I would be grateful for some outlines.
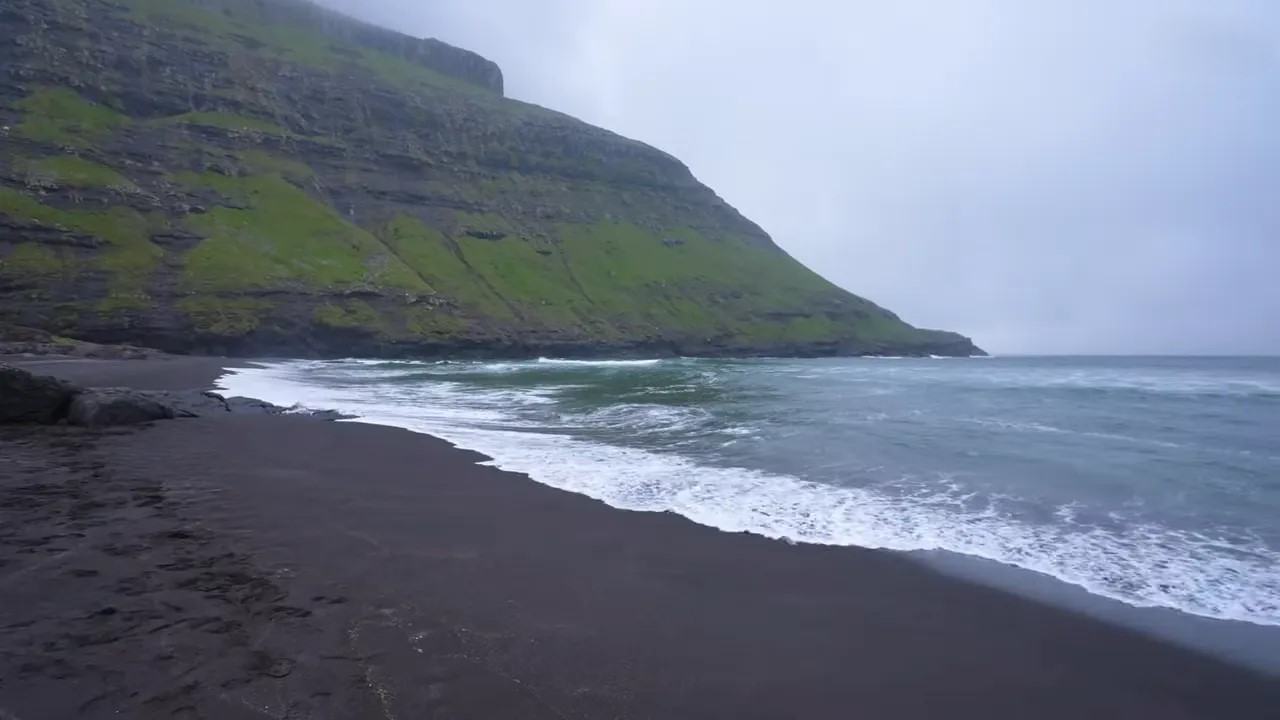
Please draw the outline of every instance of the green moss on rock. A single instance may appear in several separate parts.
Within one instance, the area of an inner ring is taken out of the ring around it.
[[[67,263],[54,249],[32,242],[19,244],[8,256],[0,259],[0,274],[12,277],[37,277],[60,276],[67,274]]]
[[[165,226],[164,216],[157,213],[145,216],[128,207],[113,206],[101,211],[64,209],[44,204],[17,190],[0,187],[0,211],[15,218],[37,222],[50,227],[80,232],[100,238],[108,244],[94,259],[93,264],[111,275],[110,292],[113,306],[145,307],[149,296],[147,288],[151,275],[164,254],[162,249],[150,241],[151,233]]]
[[[331,208],[276,174],[236,178],[209,173],[200,176],[184,175],[185,182],[218,190],[245,208],[218,207],[205,214],[189,216],[187,226],[209,237],[186,255],[182,282],[190,289],[223,291],[278,286],[329,288],[368,286],[411,292],[429,292],[427,285],[370,233],[346,221]]]
[[[130,310],[145,310],[151,307],[151,298],[149,294],[143,291],[117,288],[112,290],[94,305],[95,310],[102,314],[113,315],[121,311]]]
[[[191,112],[161,119],[155,122],[162,124],[186,124],[217,128],[230,131],[241,132],[254,132],[278,135],[291,135],[289,131],[277,124],[266,120],[237,114],[220,112]]]
[[[238,152],[237,156],[249,174],[277,174],[292,181],[302,181],[309,180],[315,177],[315,171],[304,162],[274,153],[256,149]]]
[[[34,140],[67,146],[86,147],[118,127],[129,122],[127,117],[111,109],[84,99],[71,89],[60,87],[44,87],[36,90],[15,105],[19,109],[25,111],[25,119],[14,129],[18,135]]]
[[[273,306],[270,301],[256,298],[242,298],[208,295],[184,298],[177,303],[179,309],[187,314],[198,332],[228,337],[242,336],[259,328],[262,321],[270,312]]]
[[[38,201],[24,192],[12,188],[0,186],[0,212],[17,219],[28,219],[54,225],[52,209],[44,206]]]
[[[465,320],[439,307],[412,306],[406,309],[404,315],[405,329],[412,338],[429,338],[456,337],[467,330]]]
[[[431,290],[446,296],[475,313],[499,319],[511,319],[510,310],[499,295],[479,278],[463,257],[459,249],[439,230],[426,225],[414,217],[404,214],[398,214],[382,227],[378,234],[399,259],[415,272]]]
[[[330,302],[317,306],[313,312],[313,317],[316,322],[333,327],[344,328],[361,328],[371,330],[381,330],[383,326],[383,320],[377,311],[365,301],[358,299],[351,299],[340,303],[336,302]]]
[[[101,164],[76,155],[61,155],[39,159],[19,161],[16,165],[18,170],[26,175],[29,183],[40,185],[50,184],[83,187],[116,188],[129,191],[134,187],[126,178],[112,169]]]

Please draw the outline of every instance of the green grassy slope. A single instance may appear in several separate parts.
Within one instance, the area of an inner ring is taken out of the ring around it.
[[[150,344],[177,350],[335,354],[676,352],[737,354],[968,353],[975,348],[959,335],[914,329],[887,311],[834,286],[799,264],[668,155],[552,111],[503,98],[497,67],[470,53],[366,26],[295,0],[13,0],[0,12],[0,189],[0,320],[86,339]]]

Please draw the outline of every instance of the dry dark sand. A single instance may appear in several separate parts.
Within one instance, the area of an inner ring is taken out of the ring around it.
[[[139,390],[170,391],[210,388],[225,368],[242,367],[247,363],[233,359],[204,357],[164,356],[147,360],[92,360],[52,357],[0,356],[0,361],[22,367],[33,373],[53,375],[82,386],[112,387],[127,387]]]
[[[0,718],[529,718],[1280,718],[1280,682],[1071,613],[933,573],[893,553],[797,546],[702,528],[673,515],[628,513],[474,463],[480,457],[432,438],[388,428],[287,417],[240,416],[103,432],[64,428],[7,428],[0,437]],[[170,389],[208,386],[220,361],[49,363],[42,368],[79,381]]]

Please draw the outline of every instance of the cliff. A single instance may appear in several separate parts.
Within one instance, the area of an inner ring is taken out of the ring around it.
[[[684,353],[689,354],[971,354],[978,349],[954,333],[914,329],[888,311],[832,285],[797,262],[666,153],[555,112],[502,97],[502,74],[495,64],[471,52],[366,25],[298,0],[5,0],[0,12],[0,321],[94,342],[126,342],[182,352],[327,355]]]

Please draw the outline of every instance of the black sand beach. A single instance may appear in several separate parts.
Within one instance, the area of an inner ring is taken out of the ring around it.
[[[1050,606],[934,573],[895,554],[857,549],[798,546],[703,528],[674,515],[629,513],[475,463],[482,457],[433,438],[388,428],[294,417],[233,416],[100,431],[61,427],[8,427],[0,436],[0,719],[69,717],[308,718],[1275,718],[1280,707],[1280,682]],[[52,361],[27,366],[86,384],[169,389],[208,387],[226,362],[208,358],[137,361]]]

